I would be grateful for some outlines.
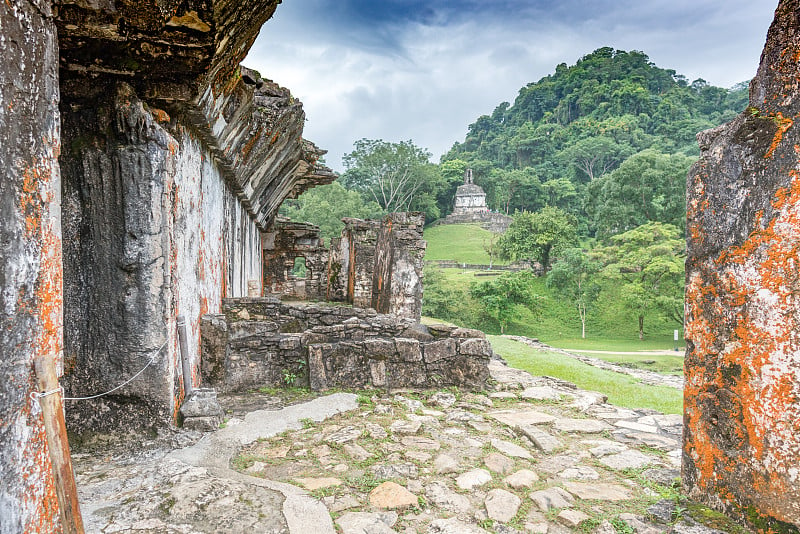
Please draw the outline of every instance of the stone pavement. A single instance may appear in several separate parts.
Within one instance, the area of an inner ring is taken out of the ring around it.
[[[535,377],[492,360],[490,371],[495,382],[491,392],[469,393],[456,390],[339,394],[278,410],[256,412],[229,420],[226,428],[202,437],[188,432],[162,438],[163,446],[105,457],[89,451],[74,455],[80,496],[88,532],[150,532],[154,533],[247,532],[307,534],[453,533],[562,533],[569,532],[722,533],[681,517],[676,502],[680,462],[681,417],[644,410],[628,410],[606,404],[604,396],[553,378]]]

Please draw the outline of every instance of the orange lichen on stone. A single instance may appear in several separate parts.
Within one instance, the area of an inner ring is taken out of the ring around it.
[[[39,533],[49,533],[60,532],[59,523],[59,509],[52,472],[50,458],[47,447],[43,421],[41,415],[33,416],[31,406],[35,401],[28,399],[24,412],[20,415],[27,420],[31,435],[31,446],[27,447],[22,451],[25,467],[22,473],[23,484],[32,490],[23,496],[25,506],[35,510],[30,516],[29,524],[25,525],[24,532]],[[31,379],[31,390],[35,389]]]
[[[155,120],[160,123],[169,123],[171,119],[168,113],[162,109],[154,108],[149,108]]]
[[[780,514],[769,496],[785,495],[793,490],[787,475],[797,462],[797,423],[800,419],[800,391],[790,372],[798,366],[792,360],[800,348],[800,326],[795,310],[800,307],[798,267],[800,248],[800,175],[792,170],[790,184],[776,191],[770,205],[776,211],[765,225],[763,210],[756,213],[753,232],[741,245],[729,248],[710,260],[715,267],[690,274],[687,285],[687,337],[694,345],[693,354],[687,356],[685,399],[688,434],[684,449],[694,463],[698,487],[716,494],[725,504],[747,502],[751,497],[746,492],[737,496],[732,494],[730,484],[723,481],[745,466],[751,478],[761,513]],[[731,458],[718,443],[719,429],[710,421],[702,406],[724,411],[726,417],[742,425],[726,429],[728,435],[742,444],[741,458]],[[722,406],[715,392],[728,390],[736,404]],[[735,367],[741,370],[736,380],[723,376],[721,369]],[[696,358],[717,359],[716,370],[712,372]],[[730,324],[730,331],[723,340],[718,339],[720,325]]]
[[[732,248],[717,259],[717,263],[724,263],[727,274],[727,309],[746,308],[745,313],[735,315],[736,321],[727,344],[732,348],[719,354],[720,364],[740,366],[742,375],[737,381],[724,380],[721,375],[711,380],[698,380],[691,375],[701,372],[695,369],[687,377],[687,398],[704,394],[696,386],[702,383],[705,391],[714,388],[727,388],[739,398],[741,414],[731,415],[742,424],[747,436],[738,436],[746,445],[752,466],[753,486],[761,494],[781,494],[787,490],[786,472],[795,460],[774,444],[793,443],[795,431],[791,422],[800,418],[800,401],[795,383],[786,377],[787,359],[797,352],[797,323],[792,310],[799,304],[793,290],[786,283],[787,274],[796,272],[800,241],[796,229],[800,227],[800,215],[796,206],[800,205],[800,188],[796,179],[789,188],[779,189],[773,201],[773,206],[782,212],[762,230],[755,231],[741,246]],[[700,412],[689,406],[687,413],[693,433],[691,444],[701,487],[714,487],[722,467],[730,461],[711,442],[714,430],[700,420]],[[693,317],[687,325],[687,332],[703,355],[712,335],[709,317]],[[690,282],[686,295],[695,306],[708,300],[710,293],[704,290],[698,277]],[[719,312],[707,310],[716,317]]]
[[[262,134],[262,129],[260,128],[251,138],[245,145],[242,151],[242,156],[245,160],[252,150],[255,145],[256,145]]]
[[[789,118],[784,117],[782,113],[778,112],[775,116],[774,119],[778,127],[774,136],[771,144],[764,156],[765,159],[771,158],[775,150],[782,140],[785,133],[793,124],[793,120]]]
[[[63,291],[62,249],[60,236],[48,225],[46,231],[42,238],[42,258],[40,270],[40,279],[37,285],[36,294],[41,327],[35,343],[37,352],[41,354],[49,354],[58,360],[61,356],[63,346],[62,341]]]

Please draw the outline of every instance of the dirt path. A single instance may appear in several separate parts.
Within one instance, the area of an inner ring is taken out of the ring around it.
[[[592,366],[606,370],[628,375],[638,379],[647,384],[652,385],[671,387],[682,390],[684,385],[683,376],[666,375],[647,370],[636,369],[581,354],[583,352],[593,352],[591,351],[571,351],[550,346],[537,340],[521,336],[506,335],[502,337],[523,343],[535,349],[556,352],[570,357]],[[645,352],[636,352],[631,354],[653,354],[654,350]],[[594,351],[598,353],[625,354],[618,352]]]
[[[671,350],[652,350],[630,351],[619,351],[597,350],[578,349],[568,348],[563,348],[560,350],[564,350],[572,352],[594,354],[610,354],[633,355],[662,355],[666,356],[671,355],[680,355],[685,352],[685,348],[680,348],[679,351]]]

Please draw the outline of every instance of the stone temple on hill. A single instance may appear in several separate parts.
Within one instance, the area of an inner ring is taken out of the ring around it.
[[[482,214],[488,211],[486,203],[486,195],[482,188],[474,183],[472,169],[465,170],[464,183],[457,188],[453,214],[456,215],[463,215]]]
[[[486,194],[480,186],[474,183],[472,169],[466,169],[464,176],[464,183],[457,188],[455,198],[453,212],[444,219],[443,224],[454,224],[479,223],[486,228],[496,232],[502,232],[506,230],[512,219],[506,215],[492,212],[486,205]]]

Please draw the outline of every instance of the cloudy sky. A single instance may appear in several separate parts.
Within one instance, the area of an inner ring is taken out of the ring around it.
[[[674,69],[691,80],[702,78],[715,85],[729,87],[754,75],[777,0],[283,0],[272,20],[268,21],[244,63],[289,89],[303,102],[308,119],[304,136],[328,151],[328,165],[342,171],[341,158],[359,138],[399,141],[409,139],[432,152],[434,162],[457,141],[463,141],[468,125],[503,101],[513,102],[521,87],[553,72],[558,63],[573,64],[582,56],[602,46],[645,52],[657,66]]]

